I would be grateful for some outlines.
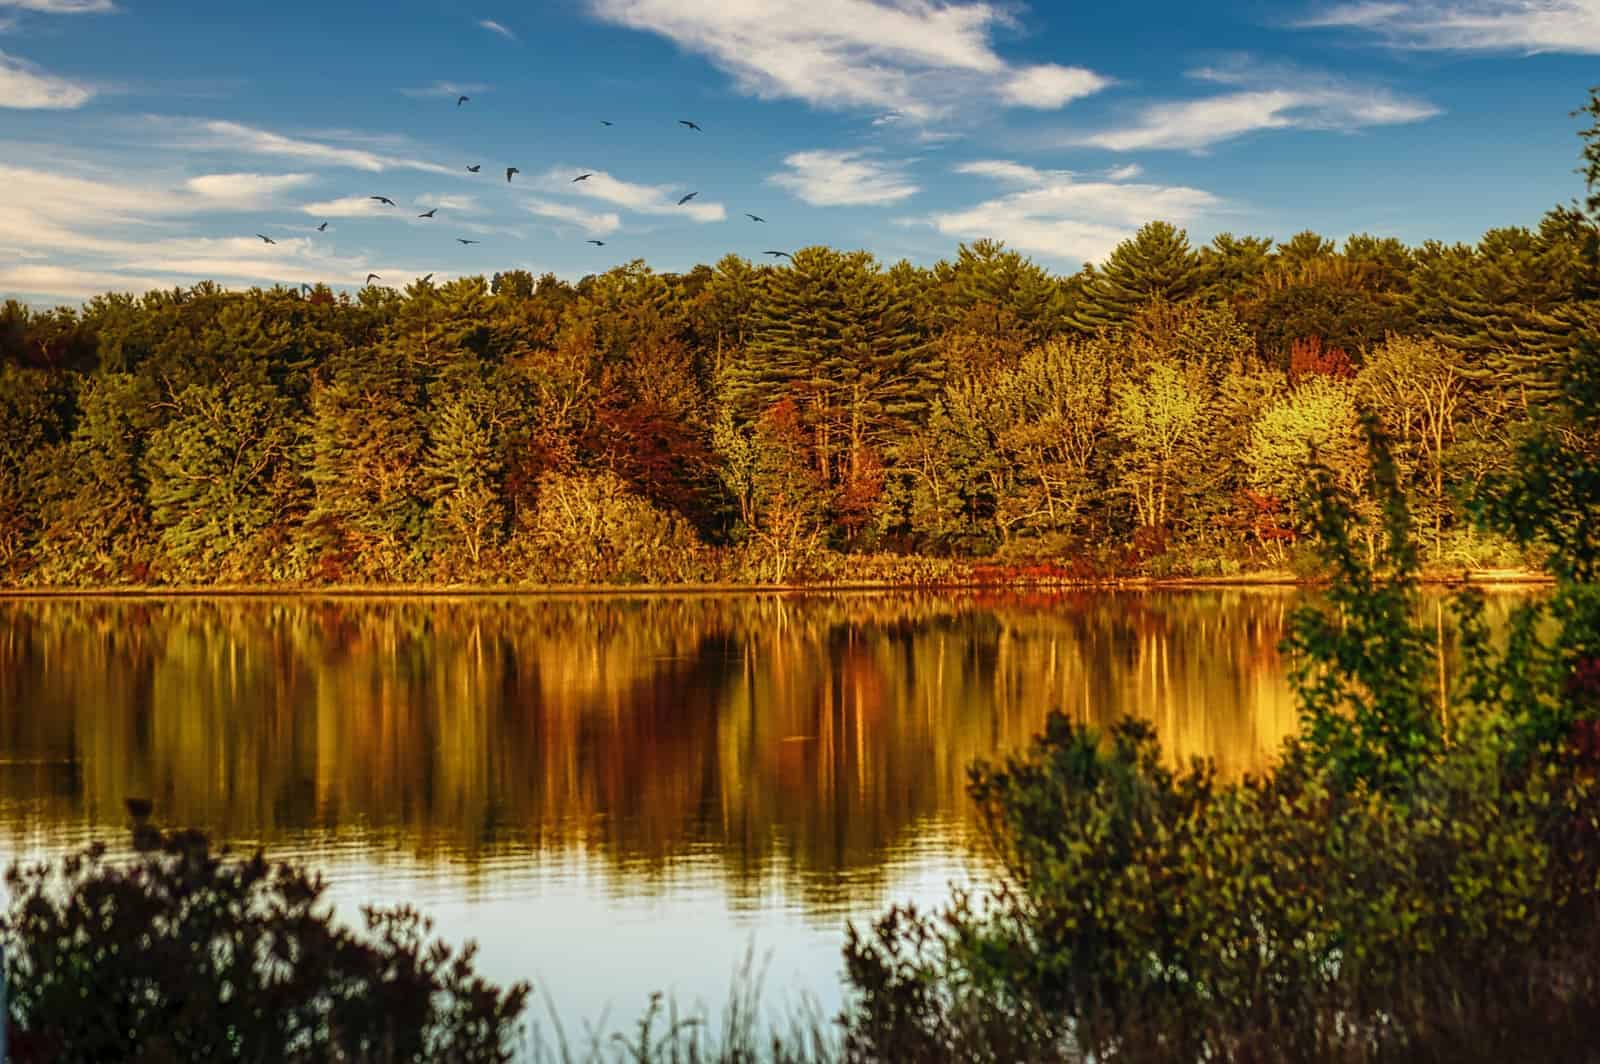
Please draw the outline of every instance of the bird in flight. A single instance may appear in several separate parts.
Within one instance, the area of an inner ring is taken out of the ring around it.
[[[369,285],[375,280],[381,280],[382,278],[378,275],[374,273],[368,273],[365,283]]]
[[[275,245],[276,241],[265,235],[257,233],[256,236],[266,244],[271,245]]]
[[[687,203],[699,194],[696,192],[690,192],[677,201],[677,205],[681,206]]]
[[[417,217],[423,219],[432,219],[438,207],[431,209],[428,211],[418,215]]]
[[[588,173],[584,173],[572,179],[572,183],[576,183],[584,181],[593,176],[592,172]]]
[[[765,219],[757,215],[746,212],[745,216],[754,222],[761,223],[766,223]]]
[[[768,256],[779,257],[783,257],[792,260],[792,255],[784,251],[768,250],[763,253]]]
[[[600,240],[594,239],[590,239],[585,242],[587,242],[598,247],[605,246],[605,242]]]
[[[369,196],[369,199],[376,201],[388,206],[396,206],[395,201],[383,196],[378,196]]]
[[[433,273],[431,272],[418,279],[420,284],[426,284],[430,282],[433,275]]]
[[[695,122],[687,120],[679,120],[677,123],[695,131],[704,131]]]
[[[327,230],[329,223],[325,221],[315,228],[319,232],[324,232]]]
[[[611,121],[605,120],[600,120],[600,124],[604,126],[612,126],[615,124]]]
[[[509,184],[511,181],[513,176],[521,172],[517,167],[508,167],[506,170],[506,179]]]
[[[469,166],[466,168],[467,172],[475,174],[481,172],[481,164]]]
[[[462,238],[456,238],[458,242],[463,245],[471,245],[480,243],[480,241]]]
[[[458,108],[465,103],[470,101],[471,97],[464,95],[458,96],[457,105]]]

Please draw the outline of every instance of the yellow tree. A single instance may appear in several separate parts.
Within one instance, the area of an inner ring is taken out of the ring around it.
[[[1457,423],[1466,395],[1461,353],[1431,340],[1392,336],[1368,358],[1357,380],[1361,393],[1394,443],[1397,457],[1416,472],[1425,493],[1425,517],[1432,524],[1434,558],[1440,557],[1445,523],[1450,510],[1446,486],[1447,452],[1455,440]]]
[[[1185,486],[1197,469],[1209,425],[1205,413],[1210,390],[1201,367],[1183,367],[1164,360],[1150,365],[1142,373],[1117,388],[1112,411],[1112,431],[1125,447],[1118,464],[1122,490],[1132,498],[1139,525],[1164,529],[1179,515],[1178,504]]]

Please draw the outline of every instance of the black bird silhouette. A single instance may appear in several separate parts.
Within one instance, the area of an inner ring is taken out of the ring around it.
[[[426,219],[430,219],[434,217],[435,213],[438,208],[433,208],[428,211],[418,215],[418,218]]]
[[[480,241],[462,238],[456,238],[458,242],[463,245],[471,245],[480,243]]]
[[[593,172],[582,174],[572,179],[572,183],[582,182],[593,176]]]
[[[687,203],[699,194],[696,192],[692,192],[680,198],[676,205],[681,206]]]
[[[137,821],[142,821],[148,818],[153,810],[153,802],[150,798],[140,797],[127,797],[124,802],[130,816]]]
[[[430,273],[420,278],[418,283],[422,284],[426,284],[431,281],[433,274],[431,271]]]
[[[329,223],[325,221],[315,228],[319,232],[325,232],[328,227]]]
[[[594,239],[590,239],[586,241],[586,242],[596,246],[604,246],[606,242]]]
[[[375,196],[377,195],[367,197],[371,200],[377,201],[385,205],[392,206],[396,206],[395,201],[383,196]]]
[[[465,103],[470,101],[471,97],[464,95],[458,96],[457,105],[458,108]]]
[[[370,285],[373,280],[381,280],[382,278],[378,275],[374,273],[369,273],[366,278],[366,284]]]
[[[513,176],[521,172],[517,167],[508,167],[506,170],[506,179],[509,184],[511,181]]]
[[[765,223],[765,219],[757,215],[746,212],[745,216],[754,222]]]
[[[695,122],[684,120],[679,120],[677,123],[695,131],[704,131]]]
[[[467,171],[475,174],[481,172],[481,164],[466,166]]]
[[[604,126],[613,126],[614,124],[613,122],[606,120],[600,120],[600,124]]]
[[[768,250],[763,253],[768,256],[789,258],[792,262],[792,255],[784,251]]]
[[[257,233],[259,234],[254,234],[266,244],[271,245],[276,244],[276,241],[267,236]]]

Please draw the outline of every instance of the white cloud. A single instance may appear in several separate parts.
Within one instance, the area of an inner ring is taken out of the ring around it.
[[[364,196],[350,196],[327,201],[307,203],[300,207],[301,212],[316,218],[344,218],[385,216],[402,218],[411,217],[404,206],[391,207]]]
[[[593,171],[591,177],[580,183],[573,183],[570,177],[581,168],[565,166],[553,168],[536,180],[546,192],[577,195],[599,200],[637,212],[655,214],[683,214],[698,222],[713,222],[725,220],[727,211],[721,203],[693,201],[678,207],[677,200],[691,190],[683,187],[644,185],[621,180],[603,171]]]
[[[802,3],[784,0],[588,0],[596,17],[634,29],[657,33],[706,58],[731,75],[742,92],[760,97],[797,99],[821,107],[889,109],[922,120],[977,97],[997,98],[1003,103],[1055,108],[1100,86],[1090,87],[1091,72],[1056,66],[1016,68],[996,53],[990,39],[994,29],[1012,22],[1002,5],[974,0],[822,0]]]
[[[505,38],[514,41],[518,39],[516,34],[512,30],[500,23],[491,19],[482,19],[477,22],[478,26]]]
[[[25,109],[75,109],[81,107],[94,97],[95,91],[92,87],[47,73],[25,60],[0,52],[0,108]]]
[[[589,212],[578,206],[541,200],[529,200],[524,203],[525,209],[536,215],[572,224],[593,235],[605,235],[616,231],[621,225],[620,216],[614,212]]]
[[[1079,179],[1071,172],[1042,170],[1006,160],[980,160],[955,167],[958,172],[987,177],[1019,189],[961,210],[937,212],[920,220],[946,235],[964,239],[997,238],[1016,248],[1054,258],[1087,261],[1101,260],[1143,223],[1159,217],[1180,224],[1221,207],[1223,202],[1209,192],[1189,187]]]
[[[915,195],[920,189],[897,168],[872,159],[860,150],[812,150],[794,153],[784,159],[787,171],[769,176],[769,183],[785,189],[807,204],[815,206],[857,206],[895,203]]]
[[[1600,3],[1595,0],[1412,0],[1408,2],[1362,2],[1337,4],[1299,24],[1308,27],[1340,27],[1362,29],[1378,33],[1397,46],[1425,50],[1494,51],[1534,53],[1600,54]]]
[[[315,179],[309,174],[292,174],[272,175],[252,173],[224,173],[199,176],[188,180],[184,186],[205,205],[213,207],[245,209],[270,205],[281,193],[306,185]]]
[[[1118,181],[1130,180],[1142,175],[1144,169],[1138,164],[1131,163],[1111,168],[1104,174],[1109,180]]]
[[[1083,68],[1048,64],[1026,68],[1007,81],[1000,92],[1006,102],[1019,106],[1041,109],[1057,109],[1072,101],[1102,90],[1110,84],[1110,79]]]
[[[369,270],[402,278],[421,273],[402,266],[373,264],[357,256],[333,254],[326,242],[286,236],[270,247],[249,233],[220,237],[162,234],[167,227],[228,202],[254,175],[209,175],[195,180],[205,192],[196,193],[193,181],[173,190],[158,181],[118,175],[115,179],[42,171],[0,163],[0,183],[9,193],[0,203],[0,243],[11,261],[0,261],[0,291],[76,299],[105,290],[145,289],[208,279],[237,283],[296,283],[322,280],[342,284],[359,284]]]
[[[360,148],[338,146],[311,140],[290,137],[229,121],[212,120],[199,122],[178,140],[182,147],[228,150],[273,157],[289,158],[376,173],[392,170],[407,170],[430,173],[459,175],[457,170],[420,159],[389,155]]]
[[[0,8],[10,8],[50,14],[74,14],[109,13],[118,10],[112,0],[0,0]]]
[[[1120,151],[1151,149],[1199,150],[1255,131],[1292,128],[1347,131],[1375,125],[1408,124],[1438,115],[1439,109],[1426,101],[1400,96],[1384,88],[1360,85],[1310,72],[1246,65],[1204,68],[1189,72],[1192,79],[1232,87],[1236,90],[1189,101],[1155,103],[1145,108],[1133,124],[1076,138],[1074,143]]]
[[[479,83],[458,83],[446,81],[436,81],[427,86],[399,89],[402,94],[416,98],[433,97],[440,97],[454,100],[463,95],[471,96],[489,91],[489,86]]]
[[[477,213],[480,209],[476,197],[469,195],[448,195],[424,194],[416,197],[415,204],[425,208],[435,208],[454,213]]]
[[[147,274],[141,275],[105,270],[41,264],[18,264],[0,267],[0,291],[22,295],[34,295],[83,300],[108,292],[143,292],[172,285],[170,280]]]

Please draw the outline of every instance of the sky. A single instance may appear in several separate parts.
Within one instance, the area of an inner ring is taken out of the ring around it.
[[[822,243],[925,264],[953,256],[958,244],[990,236],[1059,272],[1099,260],[1147,220],[1183,225],[1197,244],[1223,231],[1287,238],[1300,230],[1470,242],[1491,226],[1527,225],[1580,192],[1576,109],[1600,76],[1600,0],[1240,0],[1228,3],[947,0],[414,0],[194,4],[172,0],[0,0],[0,295],[40,305],[191,283],[361,285],[371,272],[388,285],[521,268],[575,279],[641,258],[658,271]]]

